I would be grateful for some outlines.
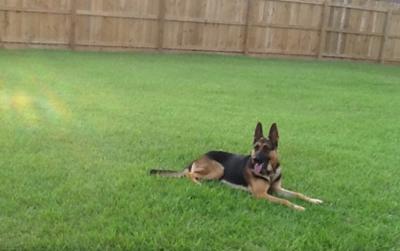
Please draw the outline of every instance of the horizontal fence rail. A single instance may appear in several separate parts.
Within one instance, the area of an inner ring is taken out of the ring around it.
[[[285,0],[60,0],[54,1],[38,0],[32,1],[16,0],[12,1],[0,0],[0,47],[38,47],[51,46],[78,49],[96,48],[101,49],[176,50],[253,54],[314,57],[319,59],[326,58],[335,58],[365,60],[381,62],[400,62],[400,5],[369,1],[337,1],[333,0],[315,1]]]

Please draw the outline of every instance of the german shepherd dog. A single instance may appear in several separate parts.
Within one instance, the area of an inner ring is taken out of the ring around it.
[[[261,123],[259,122],[256,127],[254,135],[253,148],[250,155],[242,155],[219,151],[210,151],[191,163],[182,171],[158,170],[154,169],[150,170],[150,174],[171,177],[182,177],[186,176],[196,183],[201,184],[199,180],[219,180],[235,188],[239,188],[247,191],[257,198],[262,198],[274,203],[282,204],[296,210],[305,211],[304,207],[294,204],[287,200],[276,197],[272,195],[273,193],[285,197],[295,197],[309,202],[315,204],[321,204],[322,200],[310,198],[300,193],[287,190],[281,187],[282,180],[281,167],[278,158],[277,152],[279,135],[276,123],[273,123],[270,128],[268,138],[264,137]]]

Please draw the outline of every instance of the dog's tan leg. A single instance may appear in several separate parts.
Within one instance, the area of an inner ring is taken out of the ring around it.
[[[203,157],[199,159],[195,161],[194,161],[191,167],[190,172],[187,173],[187,177],[197,184],[201,184],[199,180],[217,180],[223,176],[223,173],[224,169],[222,165],[217,162],[213,160],[211,160],[207,157]]]
[[[311,203],[314,204],[319,204],[323,203],[323,201],[319,199],[311,198],[303,194],[285,189],[283,188],[279,188],[281,189],[274,190],[276,191],[278,195],[280,195],[284,197],[293,197],[298,198]]]
[[[258,179],[259,180],[253,180],[250,185],[252,194],[257,198],[260,198],[265,199],[273,203],[281,204],[293,209],[300,211],[304,211],[306,209],[305,208],[292,203],[290,201],[272,196],[272,195],[267,194],[267,192],[269,188],[269,184],[262,180]]]
[[[194,173],[190,172],[189,171],[186,175],[187,177],[195,183],[199,185],[201,185],[201,184],[197,179],[196,175]]]
[[[311,198],[303,194],[285,189],[281,187],[281,183],[279,181],[277,184],[273,186],[273,191],[274,191],[279,195],[288,198],[296,198],[301,199],[305,201],[309,202],[313,204],[319,204],[323,203],[323,201],[318,199]]]
[[[271,202],[274,203],[280,204],[299,211],[304,211],[305,209],[304,207],[297,205],[285,199],[278,198],[273,196],[266,193],[264,194],[256,196],[259,198],[263,198],[266,199]]]

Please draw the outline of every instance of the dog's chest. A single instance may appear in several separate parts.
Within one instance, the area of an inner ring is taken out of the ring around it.
[[[281,175],[281,171],[280,167],[273,169],[269,167],[268,169],[263,171],[264,172],[259,173],[259,175],[266,179],[270,184],[272,184],[276,182],[280,179]]]
[[[261,171],[262,172],[256,172],[253,168],[252,172],[255,179],[251,182],[251,186],[250,184],[252,190],[257,189],[257,184],[260,184],[260,182],[264,184],[264,188],[267,187],[267,191],[266,192],[270,194],[272,193],[273,184],[280,181],[281,175],[281,170],[278,166],[276,169],[269,168],[269,170],[266,168]],[[258,187],[260,189],[264,189],[259,186]]]
[[[272,182],[276,182],[281,176],[281,170],[279,166],[270,176],[271,183]]]

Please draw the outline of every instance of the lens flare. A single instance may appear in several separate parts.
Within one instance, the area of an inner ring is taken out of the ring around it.
[[[34,98],[24,93],[20,92],[16,94],[15,94],[11,97],[9,102],[11,109],[15,111],[15,112],[22,121],[29,126],[37,126],[39,122],[40,119],[36,110],[34,106]]]
[[[58,96],[53,93],[49,91],[46,91],[47,100],[49,109],[55,114],[65,120],[69,120],[71,116],[71,112],[70,111],[66,105]]]
[[[31,107],[32,103],[32,98],[27,95],[23,94],[22,92],[11,97],[11,107],[16,110],[21,111],[30,107]]]
[[[65,122],[71,118],[71,111],[59,96],[49,90],[45,90],[43,95],[38,96],[30,95],[23,91],[7,92],[0,89],[0,112],[4,115],[9,115],[11,118],[19,120],[22,124],[29,127],[38,126],[42,123],[54,122],[59,121]]]

